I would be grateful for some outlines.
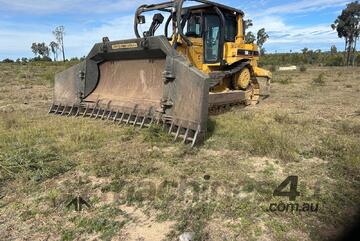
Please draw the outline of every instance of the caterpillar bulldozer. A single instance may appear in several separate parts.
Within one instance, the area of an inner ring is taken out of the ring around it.
[[[208,114],[226,106],[237,104],[254,105],[258,103],[260,94],[259,78],[265,78],[270,83],[271,73],[258,67],[259,51],[257,45],[245,43],[245,32],[244,13],[240,10],[214,2],[203,0],[175,0],[164,3],[140,6],[135,13],[134,30],[136,38],[111,42],[107,36],[94,46],[84,61],[56,75],[53,102],[49,112],[65,116],[81,116],[111,121],[118,124],[124,123],[135,126],[146,127],[156,123],[164,126],[168,132],[178,139],[193,146],[204,141],[207,128]],[[145,25],[150,12],[154,12],[150,26],[146,31],[140,33],[138,28]],[[192,2],[185,7],[184,1]]]

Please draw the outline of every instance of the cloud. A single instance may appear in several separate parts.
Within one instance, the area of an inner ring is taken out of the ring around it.
[[[95,43],[101,42],[103,37],[108,36],[110,40],[129,39],[135,38],[133,27],[133,15],[127,15],[121,17],[115,18],[110,21],[99,26],[88,29],[83,29],[79,31],[76,29],[65,29],[66,34],[64,39],[66,52],[68,53],[68,57],[83,56],[88,54]],[[0,25],[0,59],[9,56],[13,58],[24,57],[22,56],[31,57],[32,54],[30,47],[33,42],[44,42],[48,44],[55,39],[52,34],[52,29],[46,25],[38,24],[32,26],[28,25],[22,26],[18,25],[18,29],[14,28],[11,23],[6,25]],[[149,20],[146,24],[139,27],[139,32],[145,31],[151,24]],[[149,15],[144,15],[148,19]],[[17,30],[21,27],[21,31]]]
[[[328,50],[332,44],[339,44],[343,42],[343,40],[338,38],[337,33],[330,28],[330,25],[326,24],[320,24],[309,26],[299,26],[289,25],[285,22],[283,18],[278,16],[267,16],[263,17],[255,17],[253,23],[254,21],[254,26],[249,31],[257,32],[259,29],[264,27],[269,35],[269,40],[265,43],[264,48],[272,50],[289,51],[291,48],[293,51],[297,51],[304,47],[317,48],[324,50]]]
[[[262,13],[265,15],[272,14],[299,13],[316,11],[320,11],[327,8],[331,8],[340,6],[344,6],[345,4],[350,2],[351,1],[343,0],[301,0],[303,1],[298,1],[291,3],[275,6],[271,7],[267,9]]]
[[[121,13],[125,16],[114,17],[114,14],[103,14],[99,17],[89,15],[85,20],[91,23],[75,21],[65,15],[60,18],[64,22],[66,34],[65,39],[65,45],[67,57],[80,56],[87,55],[94,44],[101,41],[102,37],[107,36],[112,40],[125,39],[134,38],[133,27],[133,10],[144,1],[137,0],[113,0],[111,5],[109,0],[103,2],[92,0],[66,0],[56,1],[34,0],[30,2],[25,0],[8,1],[0,0],[0,4],[13,11],[24,11],[28,8],[28,12],[38,11],[44,13],[55,12],[98,11],[115,11],[123,3],[123,9],[131,8],[130,11]],[[321,24],[314,20],[315,24],[306,26],[300,22],[296,25],[288,24],[289,19],[281,14],[276,14],[276,12],[286,13],[293,11],[297,12],[306,11],[312,11],[317,6],[322,5],[323,8],[341,4],[344,5],[346,1],[332,0],[316,0],[310,1],[304,0],[273,7],[266,9],[267,0],[261,0],[264,7],[263,15],[249,14],[254,24],[251,31],[255,32],[259,29],[264,27],[269,34],[270,38],[264,47],[271,51],[288,51],[291,49],[295,51],[305,47],[325,49],[329,49],[332,44],[336,44],[341,48],[343,40],[338,38],[336,32],[332,31],[328,24]],[[12,58],[25,57],[32,57],[30,47],[33,42],[46,42],[47,44],[54,39],[52,31],[56,24],[49,16],[39,16],[40,21],[17,21],[16,16],[10,20],[0,19],[0,59],[8,57]],[[146,26],[143,26],[141,32],[146,31]],[[273,12],[273,14],[265,14],[265,13]],[[157,0],[146,2],[157,2]],[[50,21],[44,21],[49,18]]]
[[[286,3],[274,5],[270,3],[272,1],[262,0],[255,5],[251,5],[244,3],[238,7],[245,10],[246,15],[258,16],[275,16],[287,14],[292,14],[290,15],[296,14],[322,11],[326,9],[331,8],[346,7],[344,6],[352,1],[350,0],[311,0],[289,1],[283,1]],[[341,12],[340,10],[336,12]]]
[[[54,1],[44,0],[34,0],[30,1],[26,0],[15,0],[17,1],[0,0],[0,5],[2,6],[2,10],[7,10],[17,12],[36,14],[45,14],[58,13],[56,14],[65,13],[93,13],[123,12],[134,9],[138,6],[145,4],[150,4],[156,2],[156,0],[114,0],[116,1],[108,0],[99,1],[97,0],[58,0]]]

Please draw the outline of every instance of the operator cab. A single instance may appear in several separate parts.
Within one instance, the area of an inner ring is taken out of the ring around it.
[[[145,24],[145,17],[141,13],[153,11],[157,11],[161,12],[154,15],[151,25],[147,31],[143,32],[143,38],[151,37],[156,35],[164,35],[171,42],[175,49],[181,52],[187,52],[190,48],[199,54],[199,47],[204,56],[201,60],[201,64],[214,65],[226,65],[224,51],[227,42],[235,43],[238,35],[238,31],[244,31],[241,23],[244,13],[240,10],[225,6],[225,5],[203,0],[193,0],[191,1],[201,3],[196,5],[187,7],[182,7],[185,0],[174,0],[173,2],[169,2],[157,5],[146,5],[142,6],[137,10],[135,20],[135,33],[138,38],[142,38],[138,31],[138,24]],[[162,31],[157,31],[164,22],[165,26]],[[192,59],[196,58],[199,63],[197,56],[187,56]],[[167,20],[165,20],[165,16],[161,14],[165,14]]]
[[[184,23],[184,27],[183,31],[188,38],[203,38],[204,56],[204,63],[208,64],[221,62],[223,53],[223,47],[225,42],[235,42],[238,31],[238,20],[237,22],[238,13],[224,9],[219,9],[221,13],[211,8],[202,5],[191,8],[185,8],[184,11],[189,13],[184,14],[183,19]]]

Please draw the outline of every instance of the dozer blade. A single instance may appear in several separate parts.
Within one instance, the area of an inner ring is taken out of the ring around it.
[[[155,123],[164,125],[169,133],[173,135],[175,140],[180,139],[185,143],[189,143],[193,146],[204,139],[207,125],[209,89],[208,76],[204,74],[194,67],[170,45],[168,40],[162,36],[143,39],[138,39],[100,43],[95,45],[85,61],[56,75],[55,80],[54,100],[49,113],[70,116],[79,116],[112,121],[118,124],[122,123],[135,126],[147,127]]]

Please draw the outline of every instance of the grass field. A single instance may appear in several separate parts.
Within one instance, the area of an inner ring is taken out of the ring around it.
[[[207,142],[194,149],[175,142],[157,127],[140,130],[134,127],[120,126],[98,120],[70,118],[46,115],[51,102],[54,75],[73,63],[34,63],[24,65],[18,64],[0,64],[0,240],[7,240],[165,240],[178,240],[178,236],[186,231],[195,232],[195,240],[329,240],[341,234],[355,219],[360,202],[360,68],[325,68],[308,66],[306,71],[275,72],[271,95],[257,106],[244,108],[236,107],[221,115],[209,117]],[[318,210],[306,212],[268,211],[271,204],[292,203],[287,197],[273,197],[273,190],[289,176],[298,176],[300,197],[294,202],[301,205],[305,203],[318,204]],[[76,212],[65,206],[78,194],[91,204],[91,208]]]

